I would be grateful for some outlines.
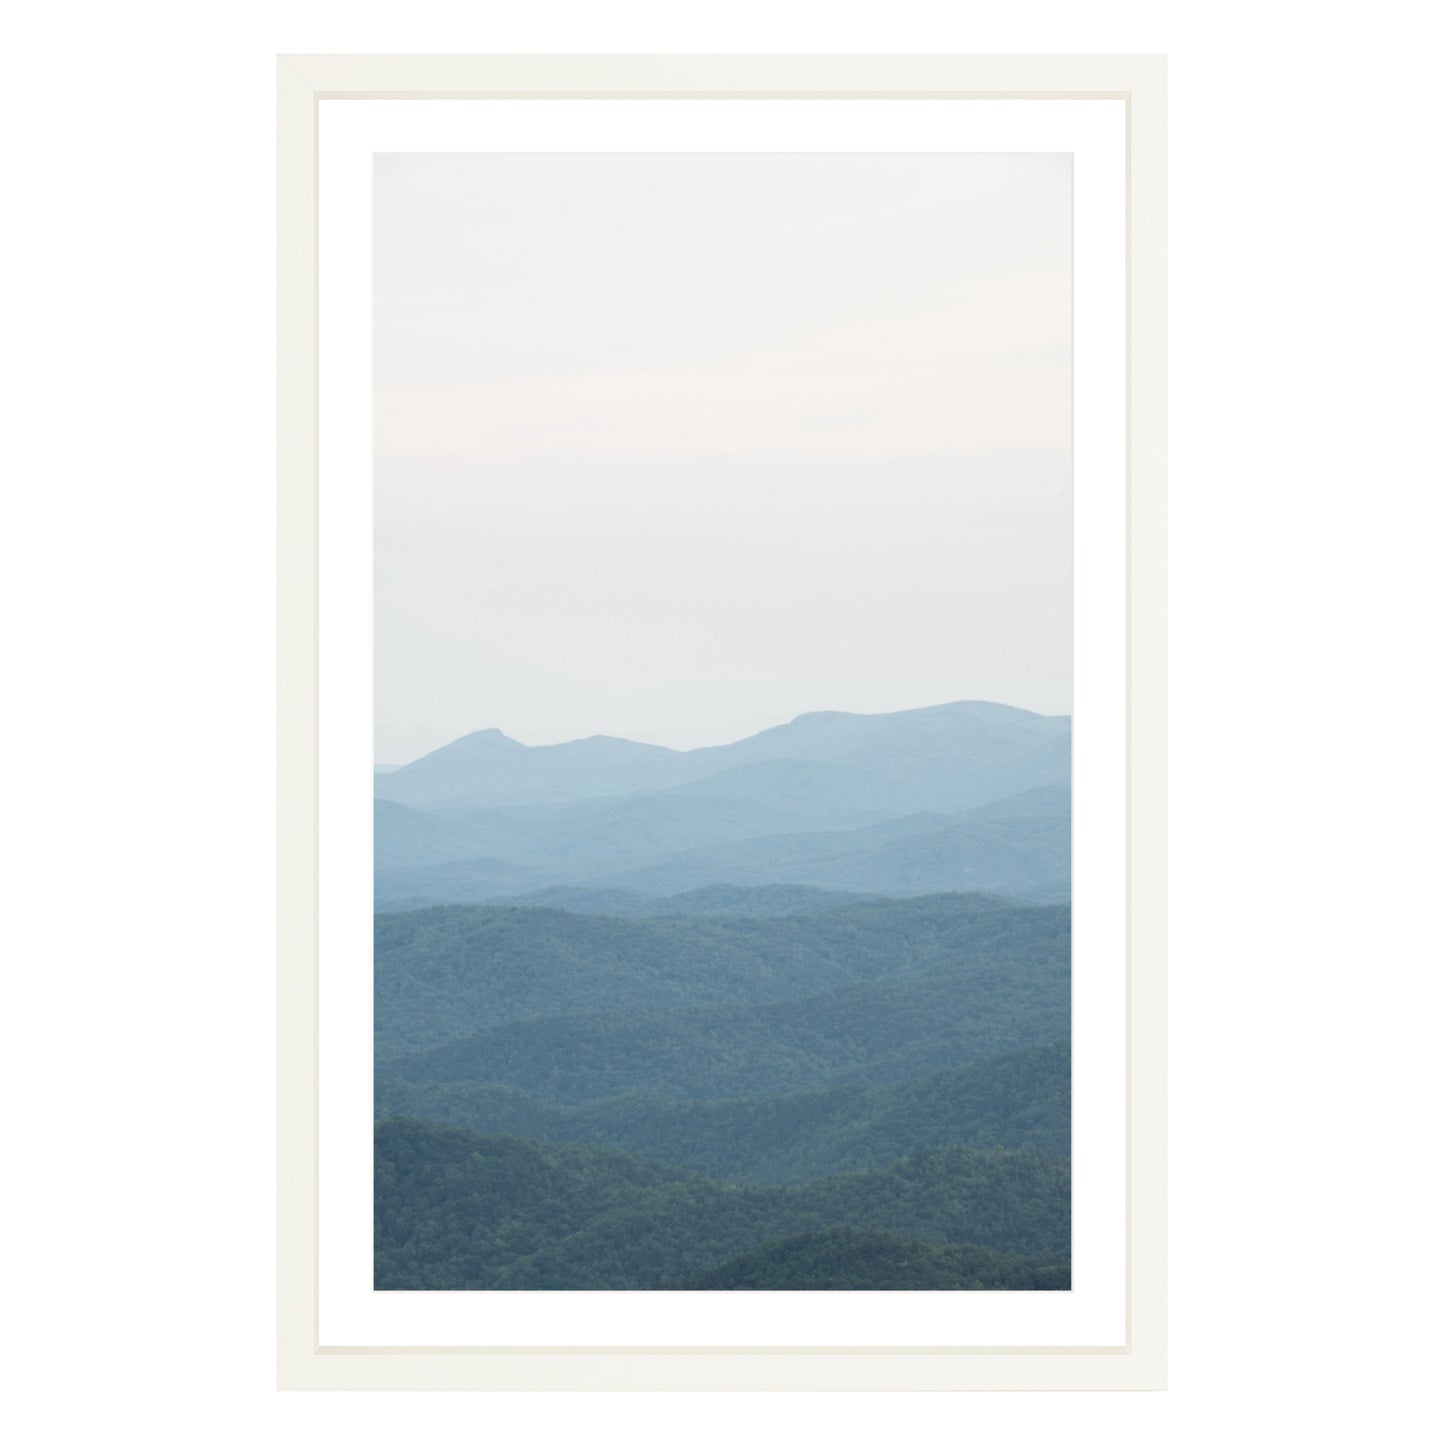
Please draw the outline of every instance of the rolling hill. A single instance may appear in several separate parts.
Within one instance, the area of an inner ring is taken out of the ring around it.
[[[932,995],[946,995],[939,1018],[968,1014],[961,1038],[1000,1042],[996,1050],[1054,1040],[1065,1031],[1059,1012],[1067,1007],[1068,909],[1014,904],[980,894],[867,902],[821,913],[769,918],[700,917],[629,919],[538,909],[473,906],[376,915],[374,973],[377,1063],[409,1057],[393,1071],[413,1080],[470,1078],[531,1088],[564,1064],[567,1049],[576,1047],[579,1061],[651,1029],[646,1051],[699,1049],[698,1078],[735,1040],[745,1057],[759,1060],[785,1032],[806,1055],[805,1037],[821,1040],[830,1020],[846,1030],[830,1046],[838,1065],[862,1058],[886,1021],[900,1047]],[[1007,1017],[1031,988],[1038,997],[1028,1037],[1016,1037]],[[628,1074],[614,1092],[648,1086],[645,1075],[621,1059],[598,1075]],[[878,1027],[844,1018],[872,1007]],[[822,1077],[806,1069],[790,1088]],[[789,1003],[793,1013],[752,1013]]]
[[[699,1270],[662,1288],[681,1290],[970,1290],[1069,1289],[1070,1266],[1047,1259],[1005,1255],[973,1245],[937,1245],[872,1230],[841,1227],[792,1236],[766,1245],[713,1268]]]
[[[604,914],[618,917],[651,918],[702,916],[765,918],[821,913],[878,899],[876,895],[838,892],[798,885],[760,885],[749,887],[720,884],[671,895],[658,895],[619,889],[593,889],[559,886],[507,897],[506,906],[550,908],[581,914]]]
[[[1041,1287],[1030,1272],[1040,1263],[1063,1264],[1068,1250],[1068,1168],[1064,1162],[1022,1152],[951,1150],[923,1153],[882,1170],[837,1175],[799,1187],[757,1188],[710,1180],[617,1151],[540,1143],[407,1119],[388,1119],[377,1124],[375,1185],[376,1289],[608,1289],[697,1287],[696,1274],[737,1260],[739,1271],[757,1271],[745,1256],[792,1237],[849,1227],[945,1248],[964,1246],[1022,1258],[1005,1266],[982,1255],[972,1257],[980,1287]],[[938,1288],[955,1288],[968,1254],[938,1260]],[[1002,1273],[1018,1283],[995,1283]]]
[[[1046,784],[954,816],[935,812],[909,813],[845,830],[763,831],[788,813],[781,805],[770,821],[759,804],[671,794],[651,795],[607,805],[572,805],[539,818],[516,812],[427,814],[378,803],[378,859],[396,860],[423,841],[431,853],[427,861],[378,864],[376,906],[392,911],[431,903],[500,901],[553,886],[670,896],[720,886],[813,888],[834,892],[904,895],[949,891],[989,891],[1067,898],[1072,834],[1068,789]]]
[[[485,1132],[513,1134],[551,1143],[569,1142],[617,1148],[709,1176],[759,1184],[801,1183],[833,1172],[878,1167],[925,1149],[950,1147],[1029,1149],[1061,1157],[1068,1155],[1070,1122],[1070,1051],[1066,1041],[988,1058],[883,1088],[846,1087],[690,1103],[654,1093],[618,1096],[572,1106],[557,1104],[510,1088],[474,1082],[408,1083],[387,1077],[377,1079],[377,1116],[397,1115],[428,1119]]]
[[[708,1005],[648,1013],[577,1014],[517,1020],[393,1061],[387,1071],[408,1082],[474,1081],[503,1084],[559,1101],[578,1102],[647,1089],[682,1099],[718,1099],[844,1083],[881,1085],[1058,1038],[1067,1032],[1069,1011],[1068,963],[1043,947],[1034,953],[862,982],[783,1001],[745,1005]]]

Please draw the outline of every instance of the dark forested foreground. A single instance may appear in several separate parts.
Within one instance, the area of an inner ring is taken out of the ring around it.
[[[885,1169],[837,1174],[798,1187],[756,1187],[719,1182],[622,1152],[483,1134],[418,1120],[395,1118],[378,1123],[376,1175],[376,1286],[383,1289],[542,1289],[817,1288],[787,1281],[824,1272],[828,1258],[847,1256],[849,1277],[866,1283],[834,1283],[834,1288],[1066,1288],[1069,1216],[1068,1166],[1062,1161],[1027,1152],[947,1150],[919,1153]],[[901,1265],[910,1283],[889,1282],[890,1265]],[[708,1271],[721,1271],[722,1283],[708,1283]]]
[[[1001,1254],[975,1245],[936,1245],[875,1231],[844,1227],[788,1237],[711,1269],[700,1270],[664,1288],[726,1290],[865,1290],[884,1289],[1049,1290],[1070,1288],[1069,1266],[1046,1259]]]
[[[758,916],[737,911],[746,889],[713,894],[722,911],[657,908],[578,912],[552,906],[450,906],[376,917],[376,1287],[384,1289],[1064,1289],[1069,1287],[1069,909],[959,893],[901,899],[816,898],[794,890],[765,890]]]

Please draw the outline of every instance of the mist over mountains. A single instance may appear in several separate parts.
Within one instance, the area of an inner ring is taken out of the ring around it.
[[[664,896],[724,885],[802,887],[854,893],[901,895],[958,890],[1002,891],[1040,899],[1063,899],[1068,893],[1070,721],[991,703],[963,702],[892,714],[813,713],[729,745],[681,751],[605,737],[530,748],[492,729],[468,735],[406,766],[375,775],[375,898],[379,909],[510,899],[559,887]]]

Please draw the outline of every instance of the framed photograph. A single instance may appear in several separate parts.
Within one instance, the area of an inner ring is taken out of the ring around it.
[[[280,720],[279,1381],[282,1389],[679,1390],[1155,1389],[1164,1387],[1165,661],[1165,61],[1145,56],[690,56],[283,56],[279,63]]]

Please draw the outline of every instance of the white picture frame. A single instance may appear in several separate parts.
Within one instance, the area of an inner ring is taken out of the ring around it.
[[[289,56],[279,59],[278,256],[279,557],[278,1230],[279,1383],[284,1389],[703,1390],[1155,1389],[1164,1384],[1165,628],[1164,60],[1137,56],[693,56]],[[1124,528],[1126,775],[1124,793],[1126,894],[1124,1196],[1124,1333],[1120,1344],[1058,1343],[778,1345],[619,1344],[598,1336],[570,1345],[323,1343],[319,1330],[321,1235],[318,1210],[320,996],[318,978],[320,525],[318,475],[320,369],[319,118],[322,102],[564,100],[710,99],[740,105],[769,100],[1123,102],[1126,134],[1125,424]]]

